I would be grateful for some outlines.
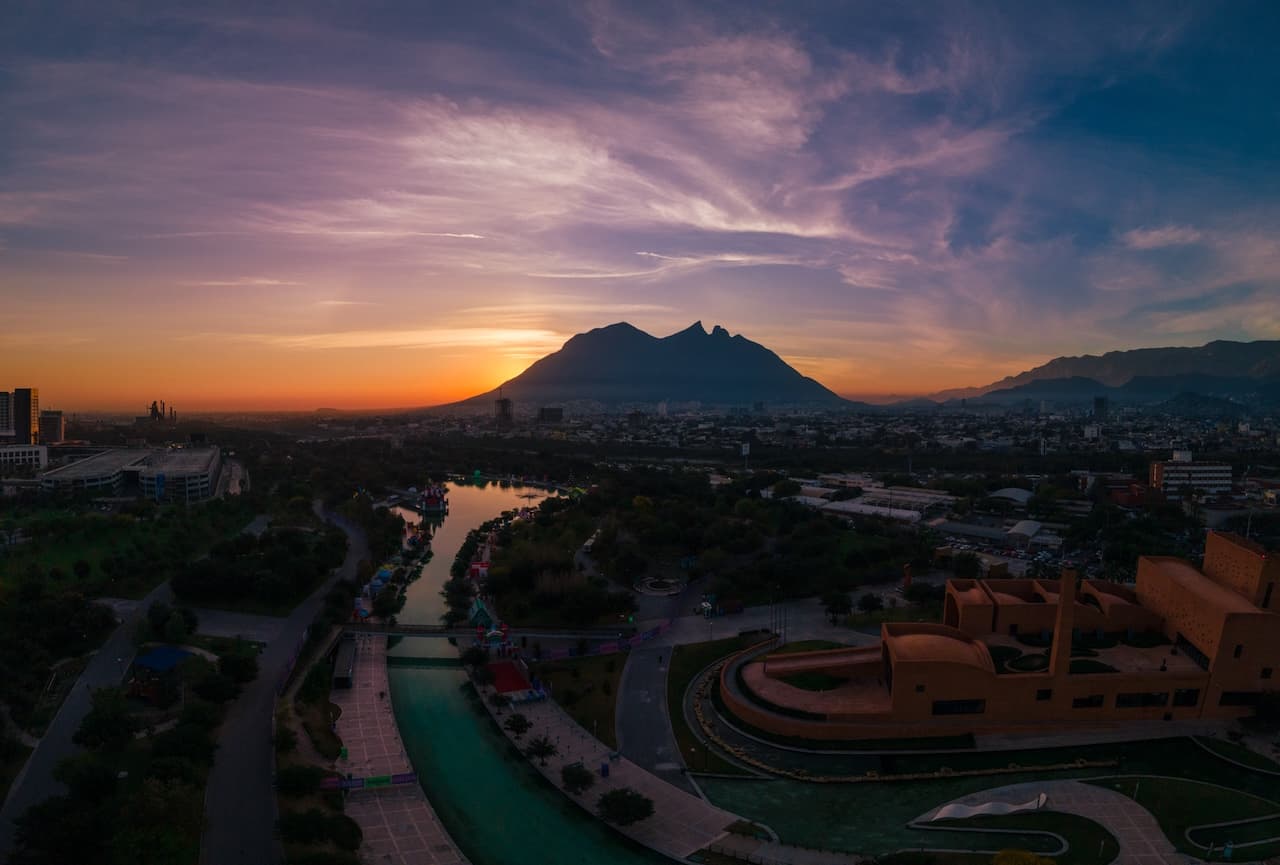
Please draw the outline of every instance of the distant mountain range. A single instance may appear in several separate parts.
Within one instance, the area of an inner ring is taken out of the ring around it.
[[[1244,395],[1259,382],[1280,378],[1280,340],[1247,342],[1215,341],[1199,347],[1152,348],[1109,352],[1099,356],[1059,357],[1033,369],[983,387],[952,389],[933,394],[931,399],[938,402],[979,397],[1049,398],[1049,394],[1083,396],[1086,390],[1095,389],[1091,395],[1116,395],[1144,402],[1169,398],[1183,392]],[[1060,382],[1047,390],[1028,387],[1047,380]],[[1098,386],[1105,388],[1107,392],[1096,392]],[[1111,394],[1111,389],[1120,389],[1121,393]]]
[[[848,402],[815,380],[799,373],[772,351],[740,335],[731,335],[717,324],[708,334],[700,321],[677,333],[659,339],[623,321],[573,336],[559,350],[535,362],[527,370],[493,390],[452,406],[472,408],[491,404],[499,395],[512,399],[520,409],[579,404],[617,405],[696,402],[708,406],[750,406],[759,401],[770,407],[871,408],[864,403]]]

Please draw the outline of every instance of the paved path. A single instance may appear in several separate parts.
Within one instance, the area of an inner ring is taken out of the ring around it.
[[[167,582],[153,590],[141,601],[126,610],[116,609],[122,621],[103,645],[92,657],[76,684],[68,694],[57,714],[11,787],[0,813],[0,861],[7,861],[14,841],[14,821],[30,807],[46,799],[66,792],[65,786],[53,778],[53,770],[61,760],[80,752],[81,748],[73,743],[72,738],[90,709],[92,690],[118,686],[136,653],[133,638],[137,621],[153,601],[172,602],[172,594]]]
[[[1058,780],[1015,784],[986,790],[956,799],[956,803],[974,805],[989,802],[1023,803],[1043,792],[1047,795],[1046,809],[1079,815],[1099,823],[1114,835],[1120,846],[1120,854],[1113,865],[1182,865],[1199,860],[1177,852],[1171,842],[1166,838],[1153,815],[1127,796],[1105,788],[1070,780]],[[942,805],[919,817],[918,821],[928,820]]]
[[[330,700],[342,710],[337,723],[337,732],[348,752],[348,757],[337,761],[337,770],[358,777],[379,776],[413,771],[399,734],[393,710],[388,680],[386,659],[387,655],[386,638],[364,635],[357,638],[358,649],[354,674],[354,688],[331,690]]]
[[[337,728],[349,757],[336,763],[335,768],[344,774],[365,777],[414,771],[398,733],[388,682],[386,638],[374,636],[359,636],[354,688],[333,691],[330,699],[342,709]],[[352,791],[349,795],[344,812],[361,826],[364,840],[360,850],[362,861],[392,865],[466,865],[467,860],[443,827],[418,783],[389,789]]]
[[[373,791],[366,791],[350,794],[343,811],[362,827],[364,842],[360,850],[361,861],[381,865],[468,865],[468,861],[451,839],[431,808],[420,786],[415,784]]]
[[[667,665],[672,651],[667,647],[644,647],[635,649],[629,654],[618,688],[616,735],[619,749],[626,757],[653,774],[689,793],[697,793],[695,787],[683,771],[685,764],[672,730],[667,708]]]
[[[238,637],[251,641],[269,644],[279,637],[287,622],[285,618],[213,609],[198,608],[193,609],[198,619],[198,633],[209,636],[233,638]]]
[[[725,837],[725,828],[741,818],[713,806],[696,796],[667,783],[626,758],[611,760],[609,748],[593,737],[552,700],[518,705],[516,709],[530,720],[533,726],[516,744],[521,745],[538,736],[547,736],[557,747],[558,753],[542,766],[535,760],[529,762],[557,788],[561,786],[560,771],[565,764],[579,761],[597,774],[596,782],[584,796],[571,798],[590,812],[600,793],[624,787],[635,789],[654,802],[654,815],[642,822],[617,829],[639,843],[679,860]],[[482,703],[491,714],[496,713],[489,699],[494,689],[481,687]],[[609,766],[609,778],[599,778],[598,769],[606,762]],[[504,728],[503,733],[515,743],[514,737]]]
[[[279,861],[278,843],[275,837],[276,802],[273,786],[274,756],[270,730],[276,699],[276,687],[308,625],[315,619],[330,588],[341,578],[354,579],[358,563],[369,556],[364,534],[355,526],[335,516],[330,520],[348,535],[348,551],[342,566],[284,620],[276,639],[270,642],[259,659],[260,674],[231,706],[221,732],[216,760],[210,773],[206,793],[206,829],[202,845],[202,862],[206,865],[259,865]]]

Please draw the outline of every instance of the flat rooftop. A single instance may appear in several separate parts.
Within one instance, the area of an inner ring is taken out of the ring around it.
[[[153,452],[144,473],[174,475],[207,472],[211,466],[218,452],[217,447],[201,447],[173,449]]]
[[[129,448],[131,449],[111,449],[45,472],[41,475],[42,479],[47,479],[65,482],[95,478],[111,475],[145,460],[152,452],[147,449]]]

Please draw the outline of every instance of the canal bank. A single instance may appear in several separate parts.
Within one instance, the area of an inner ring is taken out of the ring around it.
[[[395,642],[388,651],[385,672],[399,738],[433,813],[462,856],[475,865],[601,865],[654,865],[671,861],[628,840],[577,807],[537,772],[494,724],[457,662],[458,648],[444,640],[407,638]],[[449,512],[433,532],[433,556],[409,590],[399,621],[435,625],[446,608],[440,592],[468,532],[505,511],[537,504],[547,494],[539,489],[449,485]]]

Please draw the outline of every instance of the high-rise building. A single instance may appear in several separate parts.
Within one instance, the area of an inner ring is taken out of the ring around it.
[[[7,391],[0,391],[0,439],[5,439],[12,438],[14,433],[14,429],[11,399],[11,394]]]
[[[512,426],[514,419],[514,405],[512,399],[500,397],[494,401],[495,411],[495,420],[499,426]]]
[[[41,410],[39,417],[39,441],[43,444],[56,444],[65,440],[65,419],[61,410]]]
[[[1094,419],[1099,421],[1106,420],[1108,413],[1109,405],[1108,398],[1104,396],[1095,396],[1093,402],[1093,415]]]
[[[38,388],[18,388],[13,391],[11,401],[15,439],[16,444],[39,444],[39,409]]]

